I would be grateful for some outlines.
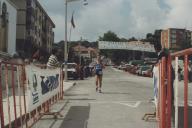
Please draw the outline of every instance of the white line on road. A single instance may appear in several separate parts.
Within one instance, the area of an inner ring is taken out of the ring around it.
[[[118,72],[122,72],[124,71],[114,68],[112,68],[113,70]]]
[[[127,106],[133,108],[137,108],[141,103],[141,101],[117,101],[119,102],[115,101],[117,102],[110,101],[112,102],[108,101],[100,101],[96,102],[89,102],[92,104],[117,104]]]

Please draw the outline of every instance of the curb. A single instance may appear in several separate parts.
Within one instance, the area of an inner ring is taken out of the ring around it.
[[[72,86],[73,88],[76,84],[76,82],[63,82],[64,86],[64,92],[66,92],[70,90],[71,88],[72,90]],[[67,86],[65,89],[66,84]]]

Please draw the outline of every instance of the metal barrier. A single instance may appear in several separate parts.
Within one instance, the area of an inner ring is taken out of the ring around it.
[[[55,104],[58,100],[63,99],[64,94],[63,87],[63,72],[61,68],[60,72],[60,76],[59,81],[60,79],[59,91],[58,93],[36,108],[34,110],[30,111],[27,110],[27,97],[28,85],[28,81],[26,78],[25,69],[25,65],[6,62],[0,62],[0,128],[4,128],[7,127],[12,128],[12,127],[16,128],[20,127],[24,127],[28,128],[33,126],[44,114],[51,114],[55,115],[55,113],[51,113],[50,110],[51,105]]]
[[[159,114],[159,120],[158,127],[161,128],[171,128],[173,127],[178,128],[179,126],[179,118],[177,117],[182,116],[178,114],[179,108],[178,110],[179,103],[179,99],[178,95],[179,91],[178,87],[179,87],[178,73],[178,69],[179,63],[178,65],[179,58],[183,60],[184,76],[184,87],[183,91],[184,91],[183,99],[184,103],[183,105],[184,109],[183,119],[183,126],[181,126],[179,127],[188,128],[189,123],[188,118],[188,92],[188,72],[189,60],[189,56],[192,55],[192,48],[174,53],[168,56],[168,58],[163,57],[160,62],[160,80],[159,87],[160,85],[159,92],[159,96],[158,100],[159,104],[158,108]],[[172,62],[175,61],[175,65],[174,68],[175,72],[172,71]],[[173,75],[174,72],[175,74],[175,80],[174,80]],[[173,80],[174,82],[174,86],[173,84]]]

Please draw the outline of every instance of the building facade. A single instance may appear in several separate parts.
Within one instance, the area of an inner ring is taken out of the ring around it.
[[[6,54],[13,55],[16,51],[16,27],[17,13],[17,9],[16,7],[11,1],[7,0],[0,0],[0,52]]]
[[[80,56],[84,58],[91,59],[92,58],[96,58],[98,53],[99,52],[95,49],[90,47],[87,48],[81,45],[76,45],[78,46],[73,47],[73,50],[76,56]]]
[[[175,51],[181,50],[191,47],[192,40],[191,39],[191,31],[185,29],[169,28],[170,29],[163,30],[161,33],[161,43],[162,47],[167,48],[174,52]]]
[[[12,0],[13,3],[19,8],[17,18],[18,16],[17,25],[17,33],[16,48],[18,52],[20,52],[24,53],[26,57],[31,57],[34,52],[38,49],[40,49],[44,50],[44,52],[50,53],[52,48],[52,44],[54,43],[54,35],[53,28],[55,28],[55,25],[51,19],[38,1],[39,0]]]

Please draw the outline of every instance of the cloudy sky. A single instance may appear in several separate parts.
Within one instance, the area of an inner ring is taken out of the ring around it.
[[[71,26],[70,22],[72,13],[74,10],[74,20],[76,27],[72,29],[71,36],[71,40],[80,40],[81,36],[84,39],[91,41],[95,41],[106,32],[110,30],[116,33],[120,37],[125,38],[129,38],[133,36],[137,38],[143,38],[148,33],[153,33],[155,29],[164,29],[170,27],[184,28],[192,30],[192,14],[191,16],[192,8],[192,0],[88,0],[88,5],[83,7],[83,0],[81,0],[77,2],[70,2],[68,5],[68,29],[69,31]],[[52,19],[56,25],[56,28],[54,29],[55,35],[55,42],[57,42],[64,39],[64,34],[65,30],[64,26],[65,22],[65,9],[64,0],[39,0],[42,5]]]

